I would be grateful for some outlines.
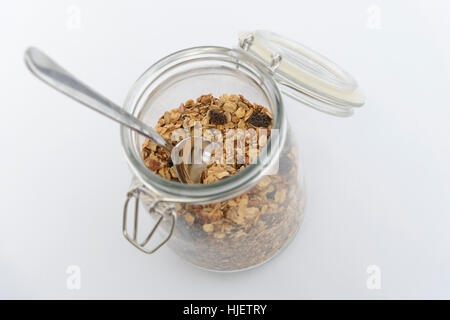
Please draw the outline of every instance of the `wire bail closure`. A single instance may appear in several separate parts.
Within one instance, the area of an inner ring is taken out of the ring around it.
[[[162,201],[140,187],[137,187],[127,193],[127,197],[125,201],[123,212],[123,224],[122,229],[124,237],[135,247],[146,254],[152,254],[164,245],[171,237],[173,233],[175,224],[176,216],[175,206]],[[139,205],[139,201],[142,194],[150,198],[151,202],[148,210],[149,214],[155,214],[159,215],[156,223],[143,241],[139,243],[137,239],[138,227]],[[145,247],[153,236],[156,231],[165,217],[170,219],[170,226],[168,235],[156,246],[152,249],[148,249]],[[131,237],[127,230],[127,220],[129,201],[135,197],[134,223],[133,226],[133,233]]]
[[[239,45],[243,50],[248,51],[249,48],[252,44],[254,40],[254,36],[253,33],[249,33],[249,34],[245,36],[245,37],[240,40]]]
[[[274,75],[277,69],[280,65],[282,59],[282,55],[278,53],[272,53],[270,62],[267,66],[267,67],[271,72]],[[239,41],[239,47],[243,50],[248,52],[253,43],[255,39],[254,35],[253,33],[249,33]]]
[[[332,61],[307,47],[297,42],[271,32],[262,30],[257,30],[250,32],[241,32],[239,36],[239,49],[248,53],[250,58],[262,63],[273,76],[280,87],[280,91],[305,105],[326,113],[343,117],[352,115],[354,108],[362,106],[365,100],[364,96],[353,77]]]

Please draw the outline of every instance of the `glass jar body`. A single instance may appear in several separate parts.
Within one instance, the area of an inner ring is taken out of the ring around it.
[[[269,260],[282,250],[293,238],[299,228],[304,212],[305,197],[298,165],[297,147],[291,136],[286,142],[280,162],[278,172],[263,177],[248,191],[231,199],[203,205],[183,203],[176,204],[178,218],[174,233],[167,245],[182,258],[202,268],[219,271],[233,271],[247,269],[261,264]]]
[[[203,94],[211,93],[216,96],[226,93],[242,94],[250,101],[260,104],[271,110],[274,117],[274,129],[280,131],[276,146],[270,138],[268,145],[272,151],[266,156],[236,175],[213,184],[188,186],[168,181],[150,171],[142,163],[141,148],[145,139],[122,127],[122,142],[131,168],[135,176],[134,183],[149,194],[154,194],[153,198],[140,198],[143,205],[157,220],[160,216],[152,211],[155,199],[172,205],[175,210],[176,222],[173,230],[169,219],[163,219],[158,229],[165,238],[171,235],[167,245],[182,258],[202,268],[218,271],[233,271],[247,269],[269,260],[290,242],[299,227],[303,215],[305,198],[302,173],[299,169],[298,150],[284,115],[282,100],[278,89],[268,70],[248,59],[245,54],[226,48],[204,47],[184,50],[162,59],[149,69],[134,85],[125,103],[126,109],[147,123],[154,124],[165,111],[177,107],[180,103]]]

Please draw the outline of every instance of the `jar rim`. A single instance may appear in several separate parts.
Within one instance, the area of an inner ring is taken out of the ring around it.
[[[168,67],[192,60],[207,59],[212,56],[229,62],[230,58],[240,65],[249,65],[264,84],[269,98],[273,103],[274,112],[273,123],[273,129],[279,129],[279,143],[274,144],[270,138],[265,147],[271,149],[270,155],[265,154],[258,157],[258,163],[250,165],[240,172],[228,178],[209,184],[184,184],[166,179],[149,170],[145,165],[139,153],[134,152],[133,141],[133,131],[127,127],[121,125],[121,142],[128,163],[133,173],[143,185],[155,193],[165,201],[196,203],[209,203],[234,197],[250,189],[261,177],[265,175],[280,154],[286,135],[286,122],[281,94],[274,78],[267,68],[244,52],[223,47],[209,46],[194,47],[181,50],[164,57],[148,68],[136,81],[131,88],[124,102],[124,109],[137,117],[137,106],[146,88],[163,74]]]

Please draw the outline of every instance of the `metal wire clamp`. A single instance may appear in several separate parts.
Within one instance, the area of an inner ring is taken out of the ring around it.
[[[141,251],[147,254],[151,254],[155,252],[167,242],[171,237],[173,233],[175,224],[176,216],[175,206],[162,201],[151,194],[138,187],[127,193],[127,197],[124,205],[123,214],[123,226],[122,231],[125,238],[134,246]],[[155,214],[159,215],[156,223],[143,241],[139,243],[137,239],[138,227],[139,205],[139,201],[142,194],[151,199],[150,205],[148,210],[149,214]],[[165,218],[170,219],[170,226],[168,234],[159,244],[152,249],[147,249],[145,247],[153,236],[155,232]],[[127,230],[127,218],[129,202],[133,198],[135,198],[134,222],[132,235],[131,237]]]

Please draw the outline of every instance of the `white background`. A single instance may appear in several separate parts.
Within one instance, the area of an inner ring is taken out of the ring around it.
[[[0,298],[190,298],[194,299],[315,298],[450,298],[450,98],[450,6],[449,1],[203,1],[11,1],[3,3],[0,15],[0,91],[1,105],[0,148]],[[334,118],[285,98],[287,113],[300,144],[308,192],[307,212],[300,232],[291,245],[276,259],[254,270],[232,274],[218,274],[200,270],[182,261],[166,247],[152,257],[138,252],[121,235],[121,210],[131,176],[122,153],[119,137],[119,126],[47,87],[28,72],[22,61],[23,52],[28,45],[40,47],[76,75],[113,100],[121,103],[135,79],[156,60],[179,49],[200,45],[234,46],[238,30],[268,29],[302,42],[334,60],[354,75],[367,97],[366,105],[350,118]],[[81,290],[68,290],[66,269],[70,264],[81,267]],[[366,287],[368,265],[378,265],[381,270],[381,290],[371,290]]]

